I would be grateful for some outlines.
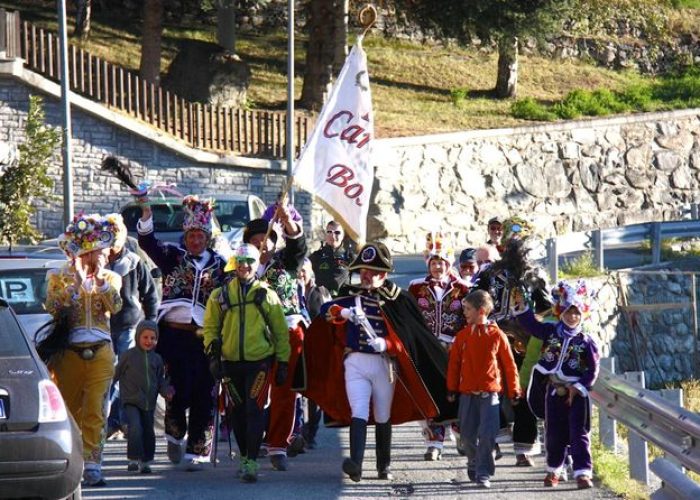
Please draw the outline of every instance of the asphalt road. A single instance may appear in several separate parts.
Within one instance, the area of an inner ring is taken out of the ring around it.
[[[218,468],[208,465],[204,470],[196,472],[180,471],[166,460],[164,439],[159,439],[155,464],[151,475],[126,472],[126,441],[109,441],[106,446],[104,468],[108,486],[83,490],[83,497],[90,499],[142,498],[147,500],[270,498],[330,499],[371,498],[438,498],[455,499],[473,495],[484,498],[521,500],[615,498],[610,492],[597,488],[579,491],[573,481],[562,483],[556,488],[545,488],[542,483],[545,474],[543,456],[536,457],[536,466],[531,468],[515,467],[511,444],[501,445],[505,456],[498,462],[491,490],[480,489],[466,477],[466,460],[457,454],[453,443],[448,444],[441,462],[427,462],[423,460],[424,447],[419,426],[414,423],[395,427],[393,438],[393,459],[392,468],[396,477],[392,482],[380,481],[376,479],[373,430],[368,431],[368,449],[364,460],[365,476],[361,482],[355,483],[346,478],[341,471],[342,458],[348,455],[347,429],[334,429],[322,428],[319,432],[319,448],[290,459],[290,469],[285,472],[272,471],[267,458],[261,459],[259,481],[255,484],[241,484],[237,477],[238,464],[228,458],[228,444],[220,443]]]

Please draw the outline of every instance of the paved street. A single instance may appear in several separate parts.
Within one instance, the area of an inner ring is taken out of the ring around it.
[[[347,429],[321,429],[318,448],[290,460],[290,471],[278,472],[271,470],[268,459],[261,459],[259,483],[253,485],[240,483],[236,476],[237,464],[228,459],[228,444],[220,443],[219,457],[221,461],[216,469],[209,465],[201,472],[186,472],[178,470],[166,460],[164,440],[159,440],[156,462],[151,476],[126,472],[126,441],[111,441],[107,444],[105,456],[105,474],[109,484],[106,488],[83,490],[83,497],[91,499],[145,498],[150,500],[167,499],[252,498],[302,498],[306,499],[411,497],[416,498],[462,498],[467,495],[478,495],[483,498],[516,498],[520,500],[614,498],[613,494],[597,489],[578,492],[574,482],[563,483],[557,488],[543,488],[542,481],[544,474],[543,457],[537,457],[535,468],[515,468],[511,445],[503,445],[504,456],[497,464],[497,471],[490,490],[479,489],[466,478],[465,459],[457,455],[454,445],[450,442],[441,462],[425,462],[422,457],[424,450],[418,424],[408,424],[394,428],[393,467],[396,478],[393,482],[377,481],[374,469],[373,430],[368,432],[368,448],[364,463],[366,475],[362,482],[356,484],[345,478],[340,469],[343,456],[348,454]]]

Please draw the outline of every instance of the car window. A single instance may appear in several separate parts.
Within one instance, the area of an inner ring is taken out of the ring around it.
[[[0,304],[0,358],[7,357],[26,356],[30,355],[30,349],[21,330],[18,322],[7,306]]]
[[[217,200],[215,204],[214,212],[223,232],[226,232],[236,228],[244,227],[250,220],[250,216],[246,200],[236,201],[223,201]]]
[[[47,284],[46,279],[47,270],[43,268],[37,269],[22,269],[0,270],[0,297],[6,300],[17,314],[40,314],[45,312],[43,305],[46,299],[46,288]]]
[[[184,218],[184,211],[181,205],[175,204],[156,203],[152,202],[151,207],[153,218],[154,230],[157,232],[182,232],[182,221]],[[140,206],[129,206],[122,209],[121,213],[128,231],[131,232],[136,232],[137,224],[142,212]]]

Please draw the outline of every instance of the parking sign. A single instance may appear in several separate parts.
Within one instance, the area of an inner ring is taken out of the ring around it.
[[[31,279],[28,278],[12,277],[0,278],[0,296],[10,303],[30,303],[35,301],[35,297]]]

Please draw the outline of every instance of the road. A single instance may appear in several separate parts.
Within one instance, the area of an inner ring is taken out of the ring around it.
[[[457,454],[453,443],[448,444],[441,462],[424,462],[423,457],[424,447],[418,425],[414,423],[394,427],[392,468],[396,477],[392,482],[378,481],[374,469],[373,430],[368,432],[368,449],[364,460],[365,477],[360,483],[353,483],[341,473],[342,458],[348,455],[347,429],[322,428],[319,432],[319,448],[290,459],[290,469],[285,472],[272,471],[268,459],[262,459],[258,484],[241,484],[236,475],[238,465],[228,458],[228,445],[222,442],[219,451],[220,462],[217,468],[210,466],[199,472],[183,472],[167,461],[164,441],[159,439],[153,475],[144,475],[126,472],[126,441],[111,441],[106,444],[104,470],[109,485],[103,488],[83,489],[83,498],[91,499],[141,498],[151,500],[269,498],[331,499],[374,498],[436,498],[455,499],[478,494],[480,498],[521,500],[615,498],[612,494],[597,487],[592,490],[577,491],[575,482],[562,483],[556,488],[544,488],[542,481],[545,475],[543,456],[536,457],[534,468],[516,468],[511,445],[502,445],[504,456],[498,463],[491,490],[480,489],[466,477],[466,460]]]

